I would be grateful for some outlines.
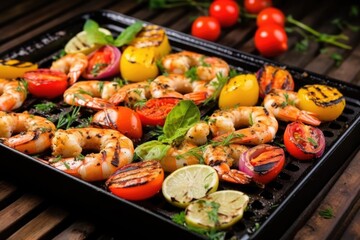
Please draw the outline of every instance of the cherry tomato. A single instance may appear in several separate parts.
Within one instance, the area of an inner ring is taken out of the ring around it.
[[[244,5],[246,12],[256,14],[260,12],[262,10],[273,5],[272,0],[244,0]]]
[[[325,138],[323,132],[319,128],[301,123],[302,122],[293,122],[288,124],[285,130],[283,138],[285,147],[289,154],[297,159],[302,160],[308,160],[321,157],[323,155],[325,148]]]
[[[115,108],[109,108],[102,110],[98,111],[93,117],[92,122],[95,125],[106,126],[119,131],[126,136],[132,139],[136,139],[136,140],[141,138],[143,133],[142,130],[142,124],[139,115],[133,110],[127,107],[119,106]]]
[[[279,55],[283,53],[288,50],[287,39],[288,41],[287,35],[283,27],[280,26],[276,24],[268,24],[258,28],[255,34],[255,46],[256,48],[262,56],[267,57],[274,57]]]
[[[209,9],[209,15],[216,18],[219,22],[222,28],[223,27],[229,27],[234,25],[238,21],[240,12],[240,8],[236,1],[230,0],[224,0],[220,1],[214,1],[210,4]]]
[[[165,122],[166,118],[168,114],[177,104],[180,100],[175,98],[154,98],[147,101],[144,106],[137,108],[136,111],[139,115],[140,118],[143,126],[149,125],[152,126],[157,126],[155,125],[163,126]]]
[[[275,179],[282,169],[285,163],[285,153],[283,149],[279,147],[267,144],[261,144],[251,148],[241,154],[239,162],[239,169],[247,174],[252,177],[254,181],[259,183],[266,184]]]
[[[155,160],[146,161],[128,164],[121,168],[116,171],[113,175],[109,177],[105,184],[108,189],[115,195],[120,197],[124,199],[136,201],[140,200],[144,200],[152,197],[157,194],[160,190],[162,186],[164,179],[164,172],[159,162]]]
[[[273,7],[269,7],[260,11],[258,15],[257,16],[256,23],[257,21],[257,26],[260,27],[269,24],[273,24],[271,23],[277,24],[283,27],[284,27],[286,19],[284,14],[280,9]]]
[[[211,16],[201,16],[197,18],[196,18],[194,22],[192,23],[191,34],[196,37],[206,40],[211,41],[216,41],[219,37],[221,33],[221,29],[220,22],[215,18]]]
[[[64,73],[59,71],[47,69],[37,69],[37,70],[25,72],[23,76],[26,81],[28,85],[28,90],[34,97],[49,99],[53,99],[62,95],[68,86],[67,75]]]
[[[259,84],[259,96],[264,99],[265,95],[269,93],[271,89],[281,89],[286,90],[293,91],[295,87],[295,84],[292,76],[289,71],[283,68],[270,65],[265,65],[257,71],[256,76],[257,79]]]
[[[119,49],[114,46],[106,45],[91,53],[88,57],[88,65],[83,74],[83,77],[89,79],[101,79],[109,77],[114,76],[120,72],[120,61],[121,53]]]

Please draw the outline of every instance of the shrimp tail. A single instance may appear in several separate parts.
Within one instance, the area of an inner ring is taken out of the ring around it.
[[[112,103],[106,100],[99,98],[93,98],[92,100],[85,103],[84,105],[87,107],[88,107],[101,110],[102,109],[111,108],[116,106]]]
[[[310,112],[302,110],[299,115],[297,120],[301,121],[301,122],[315,126],[319,126],[321,123],[321,121],[317,118],[315,113]]]
[[[113,104],[116,105],[117,105],[125,100],[126,96],[126,92],[118,92],[120,93],[115,93],[114,95],[110,97],[108,101]]]
[[[229,165],[223,162],[217,165],[213,166],[212,166],[217,172],[219,176],[220,179],[224,181],[239,184],[247,184],[251,182],[251,177],[246,174],[245,173],[235,169],[230,169]]]
[[[195,101],[193,102],[197,105],[198,105],[204,102],[207,98],[207,92],[203,91],[205,92],[192,92],[184,95],[184,99]]]

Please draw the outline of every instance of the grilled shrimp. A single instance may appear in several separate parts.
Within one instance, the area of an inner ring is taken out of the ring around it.
[[[42,152],[51,147],[51,139],[53,136],[56,129],[55,125],[50,121],[45,118],[38,116],[32,115],[26,112],[20,113],[7,113],[0,110],[0,142],[10,147],[27,154],[37,154]]]
[[[238,107],[216,111],[210,116],[209,121],[210,130],[214,137],[213,141],[221,141],[229,137],[230,137],[229,141],[232,143],[243,144],[256,145],[269,142],[273,140],[278,129],[278,122],[272,113],[268,111],[264,107],[258,106],[250,107],[240,106]],[[248,126],[245,128],[238,128]],[[232,136],[228,135],[232,134]]]
[[[82,53],[70,53],[53,62],[50,68],[50,69],[55,70],[57,70],[63,72],[68,75],[69,79],[69,84],[71,85],[75,83],[79,78],[88,65],[88,60],[86,55]]]
[[[206,56],[201,54],[189,51],[183,51],[167,55],[162,58],[162,65],[166,71],[166,72],[171,73],[180,74],[184,74],[192,68],[195,67],[197,77],[201,80],[209,81],[217,77],[218,74],[224,77],[228,76],[230,69],[229,65],[223,60],[219,58],[215,57]]]
[[[246,146],[237,144],[231,144],[227,146],[223,145],[216,146],[210,145],[206,146],[203,155],[205,164],[212,166],[216,170],[218,174],[220,179],[229,182],[240,184],[245,184],[250,183],[251,177],[241,171],[237,169],[231,169],[232,165],[237,165],[240,158],[240,155],[248,149]]]
[[[119,168],[133,161],[134,151],[133,142],[117,130],[93,128],[77,128],[64,130],[60,129],[56,131],[51,143],[53,157],[49,159],[49,163],[56,168],[61,170],[74,176],[90,182],[95,181],[105,180]],[[82,154],[85,149],[89,153],[83,156]],[[96,153],[90,151],[92,151],[99,151]]]
[[[269,111],[273,113],[275,117],[279,120],[287,122],[300,121],[304,123],[316,126],[320,125],[321,121],[317,118],[315,113],[310,112],[298,109],[299,100],[297,96],[297,92],[287,90],[277,89],[272,89],[265,97],[263,103],[264,107]]]
[[[196,145],[199,146],[206,144],[208,140],[208,137],[210,133],[210,129],[208,124],[204,121],[200,121],[192,126],[187,132],[185,136],[184,140]]]
[[[132,106],[139,101],[145,100],[150,98],[149,83],[148,81],[143,81],[141,82],[127,84],[123,86],[114,94],[109,98],[109,102],[114,104],[117,105],[122,102],[125,102],[127,106]]]
[[[159,76],[150,83],[150,92],[152,97],[155,98],[171,97],[175,98],[193,100],[197,104],[204,102],[208,98],[212,96],[216,89],[215,89],[214,85],[209,82],[201,80],[193,81],[181,74],[170,74],[166,76],[162,75]],[[215,79],[211,81],[218,81]]]
[[[0,111],[4,111],[9,112],[13,110],[18,109],[23,104],[26,99],[27,95],[27,91],[26,86],[23,81],[2,79],[0,77]]]
[[[115,105],[109,102],[110,97],[116,93],[121,87],[119,83],[115,81],[107,81],[91,80],[89,81],[80,81],[75,83],[64,92],[63,97],[64,95],[64,100],[67,104],[71,105],[82,106],[91,108],[96,109],[102,109],[112,107]]]
[[[185,166],[195,164],[199,164],[200,162],[198,155],[201,155],[201,150],[197,151],[198,154],[188,152],[192,149],[196,149],[197,145],[187,141],[183,141],[180,145],[181,146],[173,146],[168,150],[166,154],[160,161],[161,166],[162,166],[165,172],[171,172],[175,171],[175,170]]]

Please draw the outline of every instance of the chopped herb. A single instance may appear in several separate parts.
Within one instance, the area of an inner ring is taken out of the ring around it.
[[[317,148],[318,146],[317,142],[312,138],[310,137],[308,137],[308,141],[315,147],[313,148]]]
[[[335,62],[335,64],[337,67],[340,66],[343,60],[343,59],[342,55],[341,55],[337,53],[333,53],[332,55],[331,53],[331,57]]]
[[[79,116],[79,112],[81,108],[80,106],[75,106],[77,107],[72,107],[70,112],[63,112],[60,114],[58,122],[56,127],[59,129],[65,127],[65,129],[67,129],[77,120]]]
[[[102,69],[103,69],[109,65],[106,63],[96,63],[91,70],[91,74],[96,77]]]
[[[221,72],[216,75],[216,79],[215,80],[211,80],[210,83],[215,89],[215,91],[212,96],[207,99],[206,100],[203,104],[206,105],[213,101],[216,101],[218,98],[222,89],[226,84],[227,83],[229,78],[222,75],[222,73]]]
[[[319,213],[320,216],[326,219],[330,219],[334,217],[333,211],[334,210],[330,207],[327,208],[323,210],[320,210]]]
[[[191,83],[192,82],[199,79],[197,73],[197,69],[196,67],[192,67],[187,71],[185,73],[185,77],[189,78],[191,79]]]
[[[37,104],[34,106],[37,111],[48,112],[52,111],[57,105],[55,103],[51,102],[47,102],[45,103]]]

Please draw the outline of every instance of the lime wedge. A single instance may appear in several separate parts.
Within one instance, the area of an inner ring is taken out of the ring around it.
[[[234,190],[222,190],[210,194],[203,198],[198,200],[194,201],[188,205],[185,211],[185,220],[187,224],[191,226],[208,230],[221,230],[226,229],[232,226],[241,219],[249,201],[249,197],[242,192]]]
[[[163,183],[162,188],[162,192],[166,200],[173,205],[181,208],[185,208],[191,202],[198,199],[202,198],[208,194],[216,191],[218,187],[219,183],[218,175],[215,169],[207,165],[198,164],[194,164],[180,168],[176,170],[166,177]]]
[[[66,44],[64,49],[66,53],[83,53],[86,55],[92,52],[101,46],[102,45],[94,44],[90,45],[87,40],[87,34],[85,31],[81,31],[72,38],[71,38],[67,44]],[[107,35],[111,35],[110,31],[104,28],[99,28],[99,30]]]

